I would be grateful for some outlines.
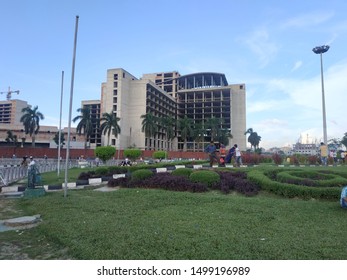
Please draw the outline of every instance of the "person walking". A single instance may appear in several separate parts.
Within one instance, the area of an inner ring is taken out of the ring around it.
[[[215,150],[217,150],[215,145],[213,141],[211,141],[210,144],[205,147],[205,152],[208,153],[210,162],[210,167],[213,167],[213,163],[215,160],[218,164],[219,160],[216,153],[217,151]]]
[[[234,147],[235,147],[235,151],[236,163],[239,168],[242,164],[243,165],[242,161],[242,157],[241,157],[242,155],[240,149],[239,149],[237,144],[235,144]]]

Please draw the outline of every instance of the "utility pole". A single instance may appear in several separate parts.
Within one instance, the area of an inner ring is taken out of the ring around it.
[[[18,95],[20,91],[19,90],[13,91],[9,88],[11,87],[8,87],[8,91],[7,92],[0,92],[1,94],[5,94],[6,93],[6,96],[7,100],[11,100],[12,93],[17,93]]]

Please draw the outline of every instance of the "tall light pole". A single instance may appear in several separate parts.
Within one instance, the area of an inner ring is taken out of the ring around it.
[[[312,49],[312,51],[316,54],[320,54],[321,70],[321,76],[322,94],[322,102],[323,120],[323,134],[324,144],[327,144],[327,131],[326,118],[325,99],[324,87],[323,68],[323,63],[322,54],[328,51],[330,47],[328,45],[324,45],[322,46],[318,46]]]

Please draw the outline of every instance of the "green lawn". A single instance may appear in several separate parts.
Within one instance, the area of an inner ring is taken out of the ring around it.
[[[288,199],[264,193],[251,197],[246,197],[233,193],[226,195],[214,191],[206,193],[185,193],[160,190],[134,189],[122,189],[112,192],[101,192],[90,190],[68,190],[68,196],[64,198],[63,192],[52,192],[41,198],[16,200],[16,204],[25,214],[42,214],[43,221],[38,227],[25,231],[20,235],[14,232],[0,232],[0,237],[9,242],[15,238],[16,242],[28,244],[24,250],[30,259],[60,259],[64,258],[85,259],[143,259],[177,260],[186,259],[220,260],[225,259],[268,259],[272,260],[293,259],[347,259],[347,246],[345,240],[345,234],[347,226],[347,211],[340,208],[339,202],[311,200]],[[45,254],[41,251],[49,248],[53,250],[53,254]]]

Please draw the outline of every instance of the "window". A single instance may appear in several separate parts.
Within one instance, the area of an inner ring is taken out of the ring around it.
[[[113,93],[114,96],[117,96],[117,90],[114,90]]]
[[[116,144],[116,140],[115,139],[111,139],[111,143],[113,143],[111,145],[115,146]]]
[[[115,81],[114,84],[114,88],[117,88],[118,86],[118,82]]]
[[[118,74],[114,74],[114,80],[118,80]]]

